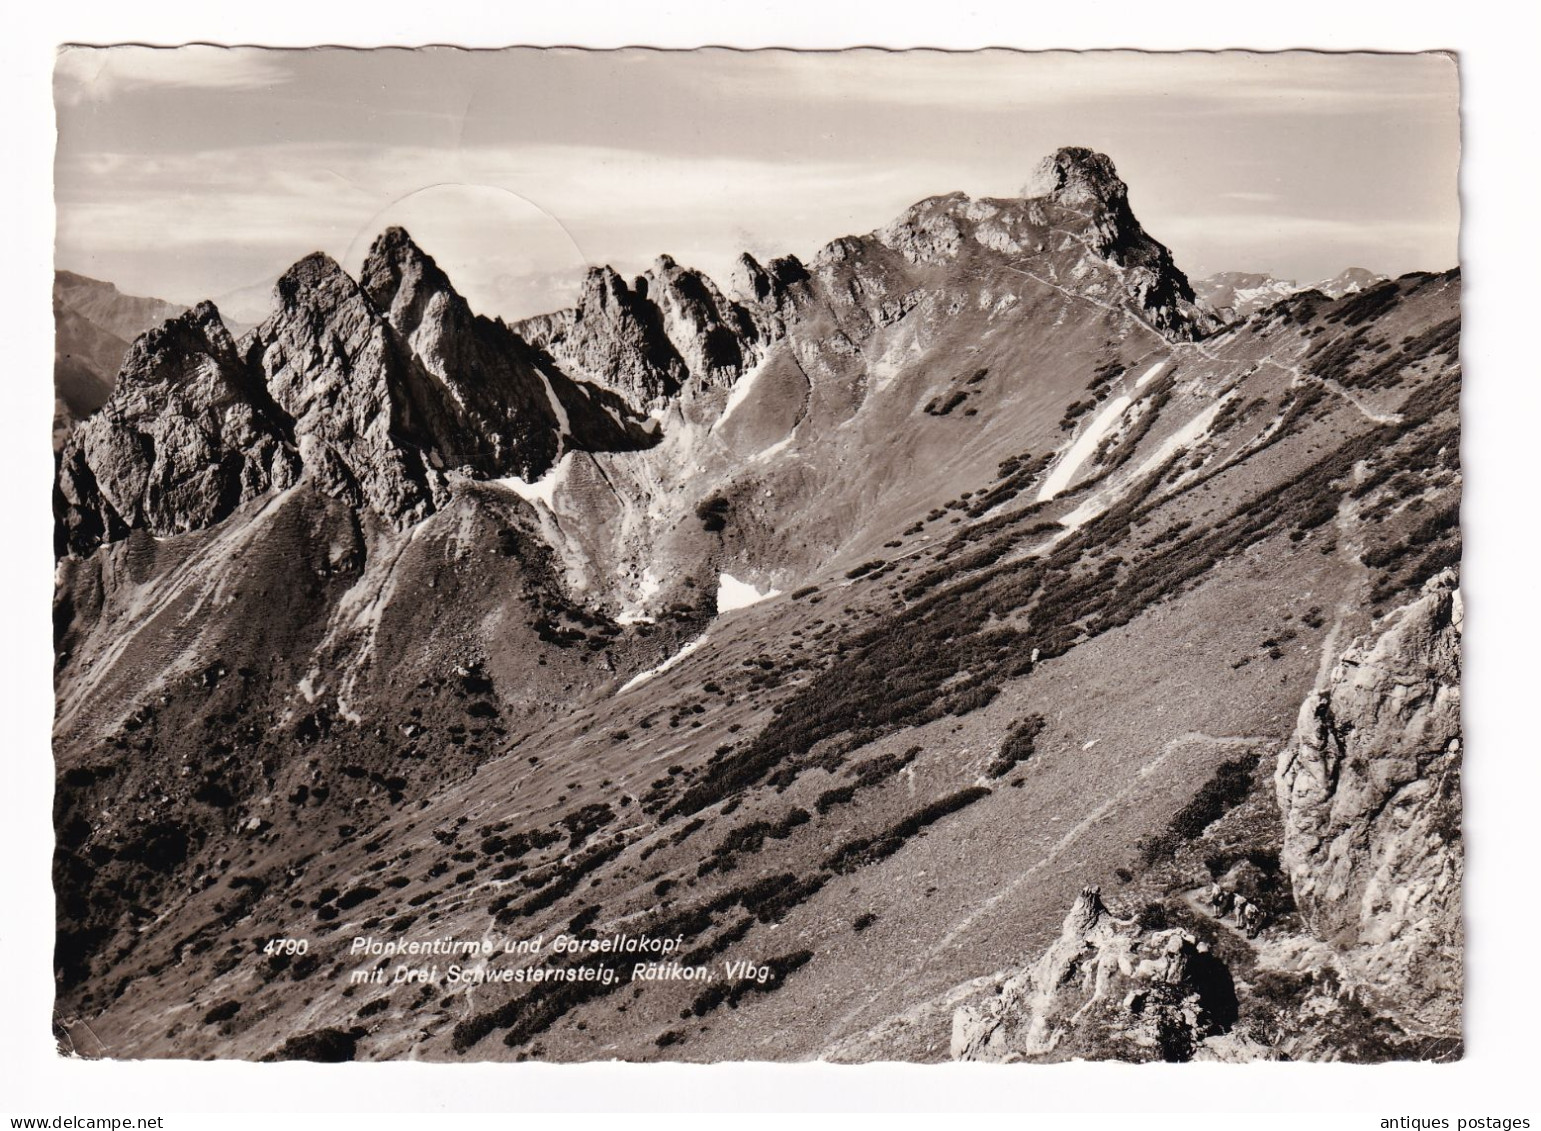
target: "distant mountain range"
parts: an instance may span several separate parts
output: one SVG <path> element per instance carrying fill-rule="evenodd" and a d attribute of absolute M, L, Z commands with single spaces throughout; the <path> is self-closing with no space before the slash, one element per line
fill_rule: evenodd
<path fill-rule="evenodd" d="M 203 302 L 135 337 L 109 399 L 63 442 L 55 491 L 60 1039 L 93 1056 L 348 1059 L 1388 1059 L 1453 1057 L 1460 1048 L 1459 272 L 1344 277 L 1306 290 L 1253 276 L 1195 287 L 1137 219 L 1110 158 L 1069 147 L 1047 157 L 1020 198 L 926 198 L 877 231 L 835 239 L 809 259 L 742 257 L 727 288 L 665 255 L 638 278 L 591 270 L 573 307 L 511 325 L 475 314 L 431 256 L 398 227 L 378 236 L 357 279 L 317 252 L 279 278 L 267 317 L 238 336 Z M 358 955 L 353 940 L 543 940 L 539 949 L 396 977 L 397 960 Z M 671 940 L 646 962 L 615 939 Z"/>
<path fill-rule="evenodd" d="M 1385 277 L 1360 268 L 1349 268 L 1330 279 L 1304 285 L 1260 273 L 1222 272 L 1194 282 L 1194 289 L 1199 298 L 1228 321 L 1243 319 L 1283 298 L 1302 292 L 1313 291 L 1331 298 L 1339 298 L 1365 290 L 1386 281 Z"/>
<path fill-rule="evenodd" d="M 132 340 L 180 312 L 185 308 L 161 300 L 122 294 L 114 285 L 62 270 L 55 272 L 53 292 L 56 339 L 54 380 L 56 393 L 55 432 L 56 447 L 73 426 L 99 409 L 111 395 L 117 373 Z"/>

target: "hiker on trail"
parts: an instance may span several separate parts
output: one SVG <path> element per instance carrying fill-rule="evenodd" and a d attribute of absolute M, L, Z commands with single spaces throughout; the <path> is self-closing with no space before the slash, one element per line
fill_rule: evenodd
<path fill-rule="evenodd" d="M 1219 884 L 1215 884 L 1213 889 L 1215 893 L 1212 900 L 1213 911 L 1215 916 L 1222 919 L 1231 911 L 1234 905 L 1235 894 L 1223 888 Z"/>

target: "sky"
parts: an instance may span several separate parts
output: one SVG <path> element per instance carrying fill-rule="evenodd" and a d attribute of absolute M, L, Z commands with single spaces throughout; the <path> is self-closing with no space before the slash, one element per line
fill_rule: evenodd
<path fill-rule="evenodd" d="M 512 319 L 568 305 L 586 266 L 608 263 L 629 276 L 665 252 L 725 283 L 737 254 L 810 256 L 832 238 L 878 229 L 917 199 L 958 190 L 974 197 L 1017 195 L 1042 157 L 1063 145 L 1088 145 L 1114 159 L 1140 221 L 1195 279 L 1222 270 L 1261 271 L 1306 282 L 1358 265 L 1389 275 L 1455 266 L 1458 240 L 1459 82 L 1454 59 L 1441 54 L 844 51 L 333 49 L 196 48 L 63 48 L 55 66 L 57 266 L 114 282 L 124 291 L 188 303 L 210 297 L 239 322 L 260 318 L 274 278 L 299 257 L 322 249 L 356 272 L 373 237 L 391 223 L 406 226 L 480 312 Z"/>

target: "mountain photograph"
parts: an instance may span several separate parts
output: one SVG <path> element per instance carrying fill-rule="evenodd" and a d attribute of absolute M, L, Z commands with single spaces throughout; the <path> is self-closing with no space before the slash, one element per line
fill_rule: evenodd
<path fill-rule="evenodd" d="M 125 1060 L 1058 1062 L 1453 1061 L 1463 1056 L 1461 295 L 1456 65 L 1444 54 L 313 50 L 80 47 L 59 54 L 54 509 L 54 1035 L 64 1055 Z M 259 320 L 208 299 L 275 277 Z"/>

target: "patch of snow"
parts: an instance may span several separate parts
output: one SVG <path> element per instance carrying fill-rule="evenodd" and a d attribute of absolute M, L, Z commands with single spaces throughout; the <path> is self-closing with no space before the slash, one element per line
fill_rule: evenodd
<path fill-rule="evenodd" d="M 647 670 L 636 675 L 620 688 L 616 695 L 624 694 L 650 679 L 667 671 L 696 650 L 707 640 L 707 634 L 703 635 L 687 643 L 677 652 L 655 667 Z"/>
<path fill-rule="evenodd" d="M 635 602 L 630 602 L 624 605 L 622 610 L 615 619 L 618 624 L 628 625 L 641 623 L 652 624 L 656 620 L 643 612 L 646 602 L 662 590 L 662 583 L 651 567 L 644 569 L 639 589 L 639 599 Z"/>
<path fill-rule="evenodd" d="M 558 453 L 572 435 L 570 421 L 566 411 L 556 394 L 546 374 L 537 368 L 536 371 L 541 380 L 558 425 Z"/>
<path fill-rule="evenodd" d="M 762 592 L 750 584 L 740 581 L 727 573 L 720 573 L 717 597 L 717 605 L 719 613 L 740 609 L 779 595 L 780 591 L 773 588 Z"/>
<path fill-rule="evenodd" d="M 1207 434 L 1215 417 L 1223 406 L 1235 396 L 1234 391 L 1214 402 L 1183 427 L 1165 439 L 1134 473 L 1132 478 L 1138 478 L 1150 473 L 1167 460 L 1180 448 L 1188 448 Z"/>
<path fill-rule="evenodd" d="M 756 453 L 752 458 L 756 460 L 768 459 L 786 449 L 793 439 L 793 435 L 789 434 L 781 440 Z"/>
<path fill-rule="evenodd" d="M 1117 423 L 1132 402 L 1130 396 L 1124 395 L 1113 399 L 1094 419 L 1090 426 L 1074 442 L 1060 460 L 1039 491 L 1037 501 L 1042 502 L 1052 499 L 1065 490 L 1078 470 L 1095 451 L 1105 437 Z"/>
<path fill-rule="evenodd" d="M 644 570 L 640 591 L 643 600 L 647 600 L 662 590 L 662 581 L 650 567 Z"/>
<path fill-rule="evenodd" d="M 1155 471 L 1180 447 L 1187 448 L 1207 433 L 1216 415 L 1233 394 L 1229 394 L 1213 403 L 1175 433 L 1168 437 L 1132 473 L 1122 478 L 1125 483 L 1133 482 Z M 1067 533 L 1078 528 L 1105 511 L 1113 498 L 1113 492 L 1101 491 L 1058 520 Z"/>
<path fill-rule="evenodd" d="M 1093 453 L 1120 419 L 1133 400 L 1129 395 L 1114 398 L 1096 417 L 1087 430 L 1072 444 L 1041 488 L 1038 495 L 1038 502 L 1050 500 L 1064 491 L 1080 468 Z M 1136 381 L 1134 387 L 1137 391 L 1154 379 L 1167 363 L 1163 360 L 1151 365 Z"/>
<path fill-rule="evenodd" d="M 1066 535 L 1080 527 L 1106 510 L 1108 504 L 1102 496 L 1094 496 L 1083 503 L 1074 510 L 1061 517 L 1058 521 L 1063 530 L 1050 544 L 1055 544 Z"/>
<path fill-rule="evenodd" d="M 491 480 L 491 484 L 507 488 L 532 503 L 538 500 L 544 504 L 548 510 L 554 511 L 554 495 L 558 488 L 564 483 L 571 466 L 573 453 L 567 452 L 542 476 L 532 483 L 516 476 Z"/>
<path fill-rule="evenodd" d="M 766 365 L 763 360 L 740 376 L 731 388 L 727 401 L 721 414 L 712 426 L 713 430 L 725 423 L 732 414 L 749 396 L 757 379 Z"/>

